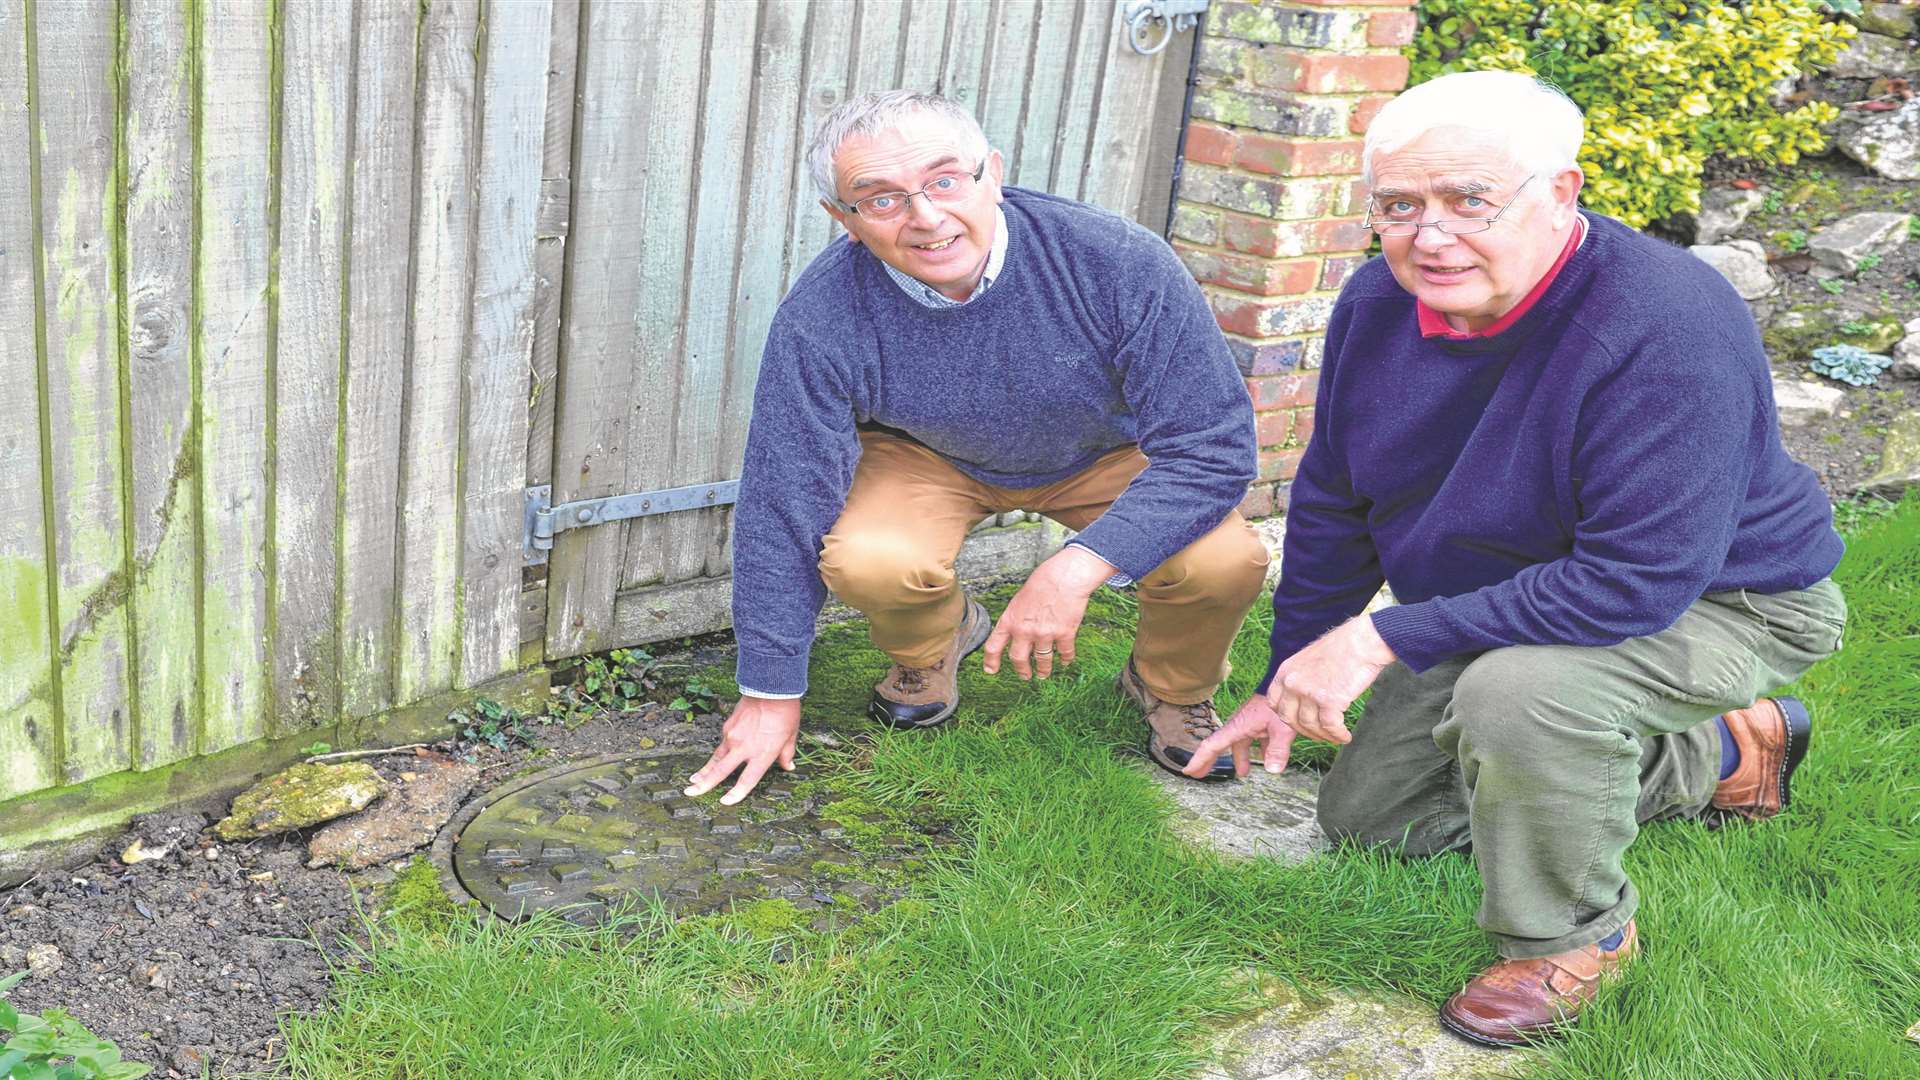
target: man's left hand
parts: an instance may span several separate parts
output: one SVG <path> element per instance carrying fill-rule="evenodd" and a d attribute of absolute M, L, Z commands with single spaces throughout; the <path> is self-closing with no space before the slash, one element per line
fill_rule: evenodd
<path fill-rule="evenodd" d="M 991 676 L 999 672 L 1003 652 L 1022 680 L 1049 678 L 1057 661 L 1062 666 L 1073 663 L 1076 634 L 1092 592 L 1117 572 L 1114 567 L 1083 547 L 1067 546 L 1037 567 L 1006 607 L 985 644 L 984 671 Z"/>
<path fill-rule="evenodd" d="M 1344 745 L 1352 739 L 1343 717 L 1348 707 L 1397 657 L 1376 631 L 1369 615 L 1363 614 L 1339 626 L 1282 662 L 1269 686 L 1266 699 L 1280 719 L 1300 735 Z"/>

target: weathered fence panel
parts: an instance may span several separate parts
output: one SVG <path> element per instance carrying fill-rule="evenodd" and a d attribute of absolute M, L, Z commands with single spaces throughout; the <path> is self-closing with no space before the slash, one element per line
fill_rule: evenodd
<path fill-rule="evenodd" d="M 543 0 L 292 0 L 274 5 L 247 0 L 0 0 L 0 282 L 0 374 L 20 401 L 0 417 L 0 736 L 0 857 L 32 823 L 32 794 L 116 773 L 145 771 L 361 717 L 501 676 L 520 665 L 521 525 L 533 326 L 535 218 L 542 187 L 551 4 Z"/>

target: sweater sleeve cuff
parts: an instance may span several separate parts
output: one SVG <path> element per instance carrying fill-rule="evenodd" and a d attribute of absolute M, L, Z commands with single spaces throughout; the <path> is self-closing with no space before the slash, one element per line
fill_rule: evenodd
<path fill-rule="evenodd" d="M 1371 615 L 1376 631 L 1401 661 L 1416 673 L 1423 672 L 1449 657 L 1465 650 L 1431 604 L 1417 603 L 1385 607 Z"/>
<path fill-rule="evenodd" d="M 779 656 L 754 652 L 743 649 L 739 652 L 736 664 L 736 681 L 741 688 L 753 687 L 755 695 L 770 697 L 799 697 L 807 691 L 808 657 L 805 653 L 798 656 Z"/>
<path fill-rule="evenodd" d="M 1068 543 L 1082 547 L 1114 566 L 1119 575 L 1136 582 L 1158 567 L 1158 562 L 1146 562 L 1152 555 L 1142 553 L 1151 546 L 1147 538 L 1136 536 L 1131 528 L 1109 521 L 1104 517 L 1095 521 Z"/>

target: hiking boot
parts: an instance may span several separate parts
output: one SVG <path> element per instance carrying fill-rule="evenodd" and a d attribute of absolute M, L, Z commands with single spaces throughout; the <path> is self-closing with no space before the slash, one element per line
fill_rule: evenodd
<path fill-rule="evenodd" d="M 1439 1020 L 1447 1029 L 1471 1041 L 1494 1047 L 1520 1046 L 1558 1033 L 1575 1021 L 1581 1009 L 1592 1000 L 1602 983 L 1615 976 L 1637 949 L 1637 933 L 1633 920 L 1627 921 L 1618 947 L 1609 951 L 1596 944 L 1545 957 L 1497 962 L 1475 977 L 1440 1008 Z"/>
<path fill-rule="evenodd" d="M 870 718 L 897 728 L 912 729 L 931 727 L 948 719 L 956 709 L 959 698 L 957 672 L 961 660 L 982 646 L 991 631 L 992 620 L 982 605 L 967 597 L 963 618 L 944 656 L 929 667 L 911 667 L 894 664 L 874 689 L 867 712 Z"/>
<path fill-rule="evenodd" d="M 1118 691 L 1142 710 L 1148 730 L 1147 747 L 1148 756 L 1163 768 L 1189 779 L 1182 771 L 1201 742 L 1222 726 L 1211 700 L 1185 705 L 1163 702 L 1142 683 L 1130 656 L 1127 664 L 1115 680 Z M 1202 779 L 1230 779 L 1235 775 L 1231 753 L 1216 758 L 1211 769 Z"/>
<path fill-rule="evenodd" d="M 1790 778 L 1803 759 L 1810 741 L 1810 715 L 1805 705 L 1795 697 L 1762 698 L 1747 708 L 1727 712 L 1723 716 L 1741 758 L 1733 773 L 1719 783 L 1709 804 L 1715 809 L 1757 821 L 1774 816 L 1790 802 Z"/>

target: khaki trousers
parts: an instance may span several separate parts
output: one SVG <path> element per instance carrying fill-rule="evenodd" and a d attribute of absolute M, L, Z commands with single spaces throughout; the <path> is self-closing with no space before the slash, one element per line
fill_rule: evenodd
<path fill-rule="evenodd" d="M 950 645 L 965 604 L 953 569 L 957 553 L 970 528 L 988 514 L 1024 510 L 1041 513 L 1071 529 L 1083 529 L 1103 513 L 1148 462 L 1136 446 L 1113 449 L 1075 476 L 1038 488 L 1003 488 L 973 480 L 921 444 L 882 433 L 862 432 L 862 453 L 844 510 L 823 542 L 818 565 L 824 583 L 845 603 L 869 617 L 873 644 L 901 666 L 930 666 Z M 1262 587 L 1269 554 L 1249 524 L 1236 513 L 1136 582 L 1139 610 L 1134 664 L 1146 686 L 1162 700 L 1186 705 L 1207 700 L 1228 674 L 1227 649 Z"/>
<path fill-rule="evenodd" d="M 1330 838 L 1384 846 L 1413 857 L 1470 848 L 1485 888 L 1477 920 L 1509 959 L 1540 957 L 1590 945 L 1612 934 L 1634 916 L 1639 899 L 1622 861 L 1642 822 L 1701 815 L 1717 787 L 1720 756 L 1716 717 L 1792 681 L 1839 646 L 1847 612 L 1841 591 L 1829 578 L 1806 589 L 1766 595 L 1741 589 L 1705 595 L 1666 630 L 1608 647 L 1517 646 L 1451 659 L 1418 674 L 1399 662 L 1382 672 L 1349 743 L 1341 748 L 1319 791 L 1318 818 Z"/>

